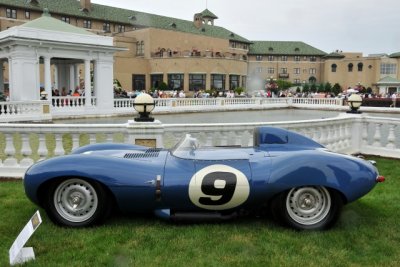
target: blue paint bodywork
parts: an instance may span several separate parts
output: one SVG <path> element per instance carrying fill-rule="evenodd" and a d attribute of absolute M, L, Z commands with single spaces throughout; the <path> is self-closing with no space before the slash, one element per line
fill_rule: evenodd
<path fill-rule="evenodd" d="M 42 206 L 46 205 L 44 196 L 49 185 L 54 180 L 74 177 L 97 181 L 105 187 L 115 199 L 119 209 L 125 212 L 155 212 L 161 216 L 167 216 L 170 210 L 184 212 L 200 212 L 205 209 L 194 203 L 189 197 L 189 186 L 196 186 L 201 194 L 210 195 L 209 201 L 217 203 L 220 197 L 231 184 L 237 188 L 235 192 L 242 190 L 242 196 L 233 195 L 231 200 L 238 199 L 238 204 L 228 210 L 251 209 L 259 207 L 281 192 L 300 186 L 323 186 L 340 192 L 346 202 L 354 201 L 367 193 L 375 186 L 378 171 L 370 162 L 354 157 L 330 152 L 314 141 L 298 134 L 283 129 L 268 127 L 255 128 L 254 140 L 255 146 L 244 148 L 235 147 L 223 148 L 195 148 L 186 151 L 187 157 L 177 157 L 173 150 L 151 149 L 141 146 L 122 144 L 101 144 L 85 146 L 76 150 L 70 155 L 53 158 L 37 163 L 27 170 L 24 179 L 25 190 L 28 197 L 35 203 Z M 222 165 L 229 169 L 233 168 L 245 177 L 245 181 L 237 179 L 232 182 L 228 179 L 229 171 L 219 169 Z M 221 176 L 210 185 L 204 182 L 207 175 L 201 173 L 208 168 L 216 168 L 213 172 Z M 160 180 L 161 199 L 156 197 L 157 176 Z M 210 210 L 217 210 L 219 205 L 210 206 Z M 246 190 L 247 186 L 249 189 L 248 196 Z"/>

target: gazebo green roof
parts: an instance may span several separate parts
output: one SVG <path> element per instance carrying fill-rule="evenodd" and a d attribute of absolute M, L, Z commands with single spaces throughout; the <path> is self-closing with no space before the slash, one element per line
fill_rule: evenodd
<path fill-rule="evenodd" d="M 253 43 L 250 47 L 249 54 L 258 55 L 304 55 L 325 56 L 326 53 L 301 41 L 253 41 Z"/>
<path fill-rule="evenodd" d="M 400 80 L 398 80 L 395 78 L 388 76 L 387 76 L 383 78 L 376 83 L 379 84 L 400 84 Z"/>
<path fill-rule="evenodd" d="M 82 28 L 74 26 L 57 19 L 51 17 L 47 10 L 45 10 L 43 14 L 40 18 L 30 21 L 22 25 L 21 26 L 21 27 L 38 29 L 55 31 L 67 33 L 71 33 L 87 35 L 95 35 L 95 34 L 85 30 Z"/>
<path fill-rule="evenodd" d="M 209 17 L 209 18 L 218 19 L 218 17 L 210 11 L 207 9 L 205 9 L 205 10 L 201 12 L 201 15 L 206 18 Z"/>
<path fill-rule="evenodd" d="M 41 11 L 45 8 L 47 8 L 51 14 L 58 14 L 66 16 L 72 16 L 92 20 L 107 21 L 115 23 L 119 23 L 125 25 L 133 25 L 137 27 L 149 27 L 182 32 L 237 41 L 247 43 L 251 43 L 249 40 L 237 34 L 232 35 L 232 31 L 225 29 L 225 28 L 213 25 L 203 25 L 203 27 L 199 29 L 195 27 L 194 22 L 170 17 L 163 16 L 125 9 L 97 4 L 92 3 L 90 11 L 82 10 L 80 2 L 76 0 L 38 0 L 38 5 L 31 1 L 21 0 L 0 0 L 0 4 L 12 7 Z M 213 15 L 210 11 L 208 15 Z"/>

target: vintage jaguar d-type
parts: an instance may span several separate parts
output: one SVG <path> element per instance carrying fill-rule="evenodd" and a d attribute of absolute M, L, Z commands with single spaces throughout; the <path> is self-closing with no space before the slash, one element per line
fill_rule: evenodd
<path fill-rule="evenodd" d="M 281 222 L 295 229 L 326 229 L 333 225 L 339 216 L 342 205 L 353 201 L 367 194 L 377 183 L 384 180 L 372 163 L 356 157 L 334 153 L 309 138 L 284 129 L 269 127 L 259 127 L 254 130 L 254 147 L 200 147 L 196 138 L 187 135 L 172 149 L 157 149 L 125 144 L 100 144 L 90 145 L 79 148 L 68 155 L 49 159 L 37 163 L 27 170 L 24 180 L 26 194 L 32 201 L 45 209 L 49 217 L 57 224 L 74 227 L 81 227 L 101 223 L 115 209 L 130 213 L 151 212 L 162 218 L 178 221 L 183 220 L 199 221 L 222 220 L 252 214 L 270 209 L 273 216 Z"/>

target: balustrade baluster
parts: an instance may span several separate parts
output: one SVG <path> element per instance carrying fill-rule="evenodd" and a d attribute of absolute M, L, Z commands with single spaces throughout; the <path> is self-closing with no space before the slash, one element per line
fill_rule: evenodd
<path fill-rule="evenodd" d="M 29 142 L 30 138 L 29 134 L 23 133 L 25 134 L 21 134 L 21 144 L 22 142 L 21 150 L 21 154 L 25 157 L 30 157 L 28 156 L 32 155 L 32 150 Z"/>
<path fill-rule="evenodd" d="M 55 147 L 54 154 L 56 156 L 64 155 L 65 153 L 63 146 L 63 134 L 56 133 L 58 134 L 54 134 L 55 143 Z"/>
<path fill-rule="evenodd" d="M 362 147 L 364 146 L 368 146 L 369 144 L 368 133 L 369 123 L 367 122 L 363 122 L 362 125 Z"/>
<path fill-rule="evenodd" d="M 37 152 L 39 156 L 40 159 L 43 159 L 47 157 L 49 153 L 46 143 L 46 134 L 42 133 L 39 133 L 38 136 L 38 148 Z"/>
<path fill-rule="evenodd" d="M 6 141 L 4 152 L 6 156 L 13 158 L 15 157 L 16 150 L 14 144 L 14 134 L 12 133 L 5 133 L 5 143 Z"/>
<path fill-rule="evenodd" d="M 72 133 L 71 135 L 71 139 L 72 143 L 71 150 L 72 151 L 80 147 L 80 134 L 76 133 Z"/>
<path fill-rule="evenodd" d="M 373 138 L 374 142 L 373 141 L 373 146 L 377 147 L 381 147 L 381 124 L 379 123 L 377 123 L 375 129 L 375 133 Z"/>
<path fill-rule="evenodd" d="M 96 134 L 94 133 L 90 133 L 88 134 L 89 136 L 89 144 L 96 144 L 97 140 L 96 142 L 97 138 L 96 140 Z"/>
<path fill-rule="evenodd" d="M 389 130 L 388 139 L 387 137 L 388 142 L 386 146 L 387 148 L 392 149 L 396 149 L 395 140 L 396 142 L 395 131 L 396 125 L 392 124 L 389 125 Z"/>
<path fill-rule="evenodd" d="M 108 143 L 114 143 L 114 133 L 105 133 L 105 142 Z"/>

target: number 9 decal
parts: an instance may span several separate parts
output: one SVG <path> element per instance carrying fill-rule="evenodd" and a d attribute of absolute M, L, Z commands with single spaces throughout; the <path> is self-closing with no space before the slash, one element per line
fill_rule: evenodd
<path fill-rule="evenodd" d="M 199 207 L 210 210 L 222 210 L 234 208 L 242 204 L 247 200 L 250 191 L 248 179 L 241 171 L 226 165 L 211 165 L 200 170 L 193 175 L 189 184 L 189 197 L 193 204 Z"/>

